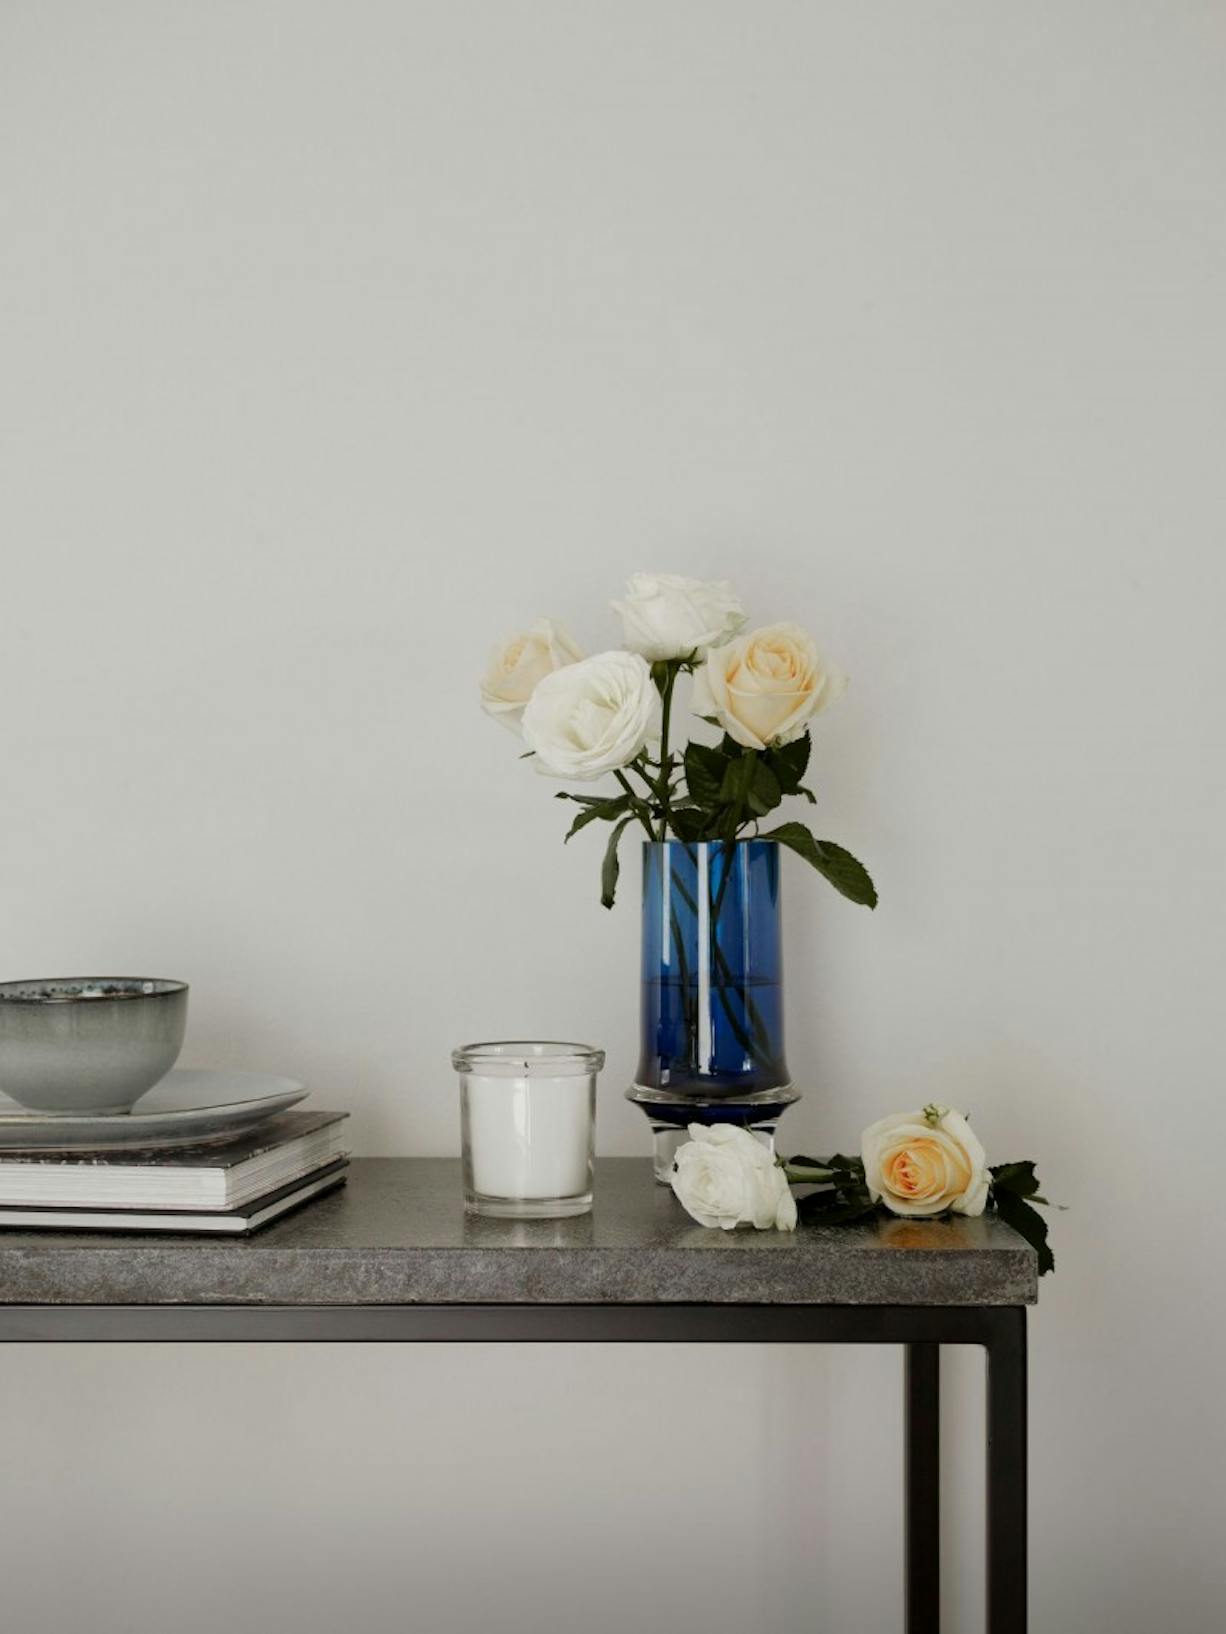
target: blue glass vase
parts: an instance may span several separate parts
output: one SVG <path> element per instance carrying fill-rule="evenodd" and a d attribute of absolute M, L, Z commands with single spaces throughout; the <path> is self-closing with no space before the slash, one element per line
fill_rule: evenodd
<path fill-rule="evenodd" d="M 642 997 L 641 1056 L 635 1082 L 643 1088 L 704 1099 L 749 1095 L 787 1086 L 790 1081 L 784 1054 L 779 845 L 769 840 L 699 843 L 670 840 L 643 844 Z"/>

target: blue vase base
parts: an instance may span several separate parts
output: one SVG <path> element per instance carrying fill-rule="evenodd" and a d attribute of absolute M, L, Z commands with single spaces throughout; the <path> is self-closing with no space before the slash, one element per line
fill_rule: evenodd
<path fill-rule="evenodd" d="M 626 1098 L 640 1107 L 651 1121 L 682 1128 L 693 1122 L 705 1124 L 729 1123 L 747 1127 L 779 1119 L 784 1111 L 801 1098 L 801 1092 L 793 1089 L 790 1084 L 742 1095 L 716 1095 L 678 1094 L 635 1083 L 625 1092 Z"/>

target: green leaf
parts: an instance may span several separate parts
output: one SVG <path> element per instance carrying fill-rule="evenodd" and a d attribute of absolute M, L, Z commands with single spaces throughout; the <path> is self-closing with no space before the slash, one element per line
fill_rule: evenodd
<path fill-rule="evenodd" d="M 865 1180 L 863 1162 L 857 1157 L 851 1157 L 836 1153 L 826 1158 L 793 1157 L 785 1160 L 785 1166 L 790 1170 L 795 1167 L 816 1165 L 825 1168 L 831 1178 L 830 1183 L 839 1189 L 849 1190 L 864 1189 Z"/>
<path fill-rule="evenodd" d="M 790 794 L 801 792 L 800 785 L 809 762 L 811 746 L 810 734 L 806 733 L 792 743 L 773 748 L 767 753 L 770 765 L 784 792 Z"/>
<path fill-rule="evenodd" d="M 798 1213 L 802 1219 L 814 1220 L 822 1224 L 840 1225 L 863 1219 L 877 1212 L 880 1206 L 865 1195 L 845 1199 L 838 1191 L 828 1190 L 823 1192 L 815 1192 L 797 1200 Z"/>
<path fill-rule="evenodd" d="M 867 871 L 851 853 L 831 841 L 818 841 L 802 823 L 790 822 L 764 834 L 760 838 L 778 841 L 804 858 L 843 895 L 853 902 L 875 908 L 878 900 L 876 890 Z"/>
<path fill-rule="evenodd" d="M 720 787 L 724 773 L 725 762 L 718 750 L 696 742 L 690 742 L 686 747 L 684 759 L 687 789 L 690 799 L 700 806 L 711 807 L 720 802 Z"/>
<path fill-rule="evenodd" d="M 621 818 L 616 824 L 610 835 L 603 862 L 601 878 L 601 904 L 610 910 L 614 904 L 616 888 L 620 870 L 617 849 L 623 831 L 635 819 L 634 814 Z"/>
<path fill-rule="evenodd" d="M 815 1160 L 806 1158 L 794 1158 L 786 1160 L 783 1164 L 789 1183 L 797 1185 L 818 1185 L 829 1184 L 833 1178 L 834 1171 Z"/>
<path fill-rule="evenodd" d="M 744 746 L 739 743 L 727 733 L 725 732 L 718 747 L 718 753 L 726 759 L 734 759 L 744 754 Z"/>
<path fill-rule="evenodd" d="M 719 793 L 720 803 L 733 806 L 745 806 L 756 773 L 757 757 L 753 751 L 742 751 L 737 759 L 726 762 Z"/>
<path fill-rule="evenodd" d="M 816 1168 L 828 1171 L 836 1166 L 834 1159 L 826 1157 L 814 1157 L 798 1154 L 787 1158 L 779 1160 L 787 1167 L 791 1168 L 795 1167 Z"/>
<path fill-rule="evenodd" d="M 687 843 L 696 843 L 704 838 L 709 820 L 708 815 L 703 811 L 696 808 L 684 807 L 673 807 L 669 819 L 673 831 L 677 838 Z"/>
<path fill-rule="evenodd" d="M 597 820 L 611 821 L 630 808 L 630 798 L 624 795 L 619 797 L 611 797 L 597 804 L 591 804 L 577 814 L 564 838 L 564 843 L 589 824 Z"/>
<path fill-rule="evenodd" d="M 763 757 L 755 757 L 753 777 L 747 795 L 747 803 L 750 810 L 755 816 L 763 816 L 779 805 L 783 792 L 779 781 Z"/>
<path fill-rule="evenodd" d="M 992 1195 L 997 1214 L 1031 1245 L 1038 1253 L 1038 1272 L 1041 1276 L 1055 1270 L 1054 1256 L 1048 1244 L 1048 1224 L 1022 1196 L 1007 1188 L 997 1191 L 994 1184 Z"/>
<path fill-rule="evenodd" d="M 577 814 L 564 837 L 564 844 L 591 822 L 598 820 L 604 815 L 599 807 L 590 807 Z"/>
<path fill-rule="evenodd" d="M 994 1187 L 1010 1191 L 1024 1198 L 1037 1196 L 1040 1183 L 1035 1174 L 1035 1163 L 1031 1161 L 1019 1161 L 990 1167 Z"/>

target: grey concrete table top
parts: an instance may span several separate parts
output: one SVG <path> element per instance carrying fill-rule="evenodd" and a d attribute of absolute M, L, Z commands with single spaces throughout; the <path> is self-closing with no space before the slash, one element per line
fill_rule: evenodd
<path fill-rule="evenodd" d="M 708 1231 L 691 1221 L 667 1189 L 656 1185 L 647 1159 L 607 1159 L 599 1161 L 593 1214 L 560 1221 L 502 1221 L 465 1215 L 458 1162 L 438 1159 L 367 1159 L 354 1162 L 347 1186 L 247 1238 L 0 1231 L 0 1304 L 276 1305 L 661 1303 L 1019 1306 L 1037 1298 L 1036 1254 L 1015 1232 L 995 1217 L 941 1221 L 888 1220 L 847 1227 L 802 1226 L 795 1234 Z"/>

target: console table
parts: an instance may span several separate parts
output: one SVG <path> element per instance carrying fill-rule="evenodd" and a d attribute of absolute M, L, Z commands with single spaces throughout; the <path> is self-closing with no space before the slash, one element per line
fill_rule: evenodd
<path fill-rule="evenodd" d="M 504 1222 L 464 1215 L 458 1162 L 431 1159 L 357 1160 L 345 1188 L 244 1239 L 0 1231 L 0 1342 L 192 1341 L 868 1343 L 900 1345 L 906 1349 L 906 1613 L 908 1634 L 935 1634 L 939 1626 L 939 1346 L 980 1345 L 987 1353 L 988 1628 L 991 1634 L 1021 1634 L 1026 1625 L 1026 1308 L 1037 1298 L 1036 1255 L 1018 1235 L 995 1217 L 950 1221 L 893 1220 L 848 1227 L 803 1227 L 795 1234 L 708 1231 L 693 1223 L 641 1159 L 605 1159 L 598 1164 L 594 1214 L 561 1221 Z"/>

